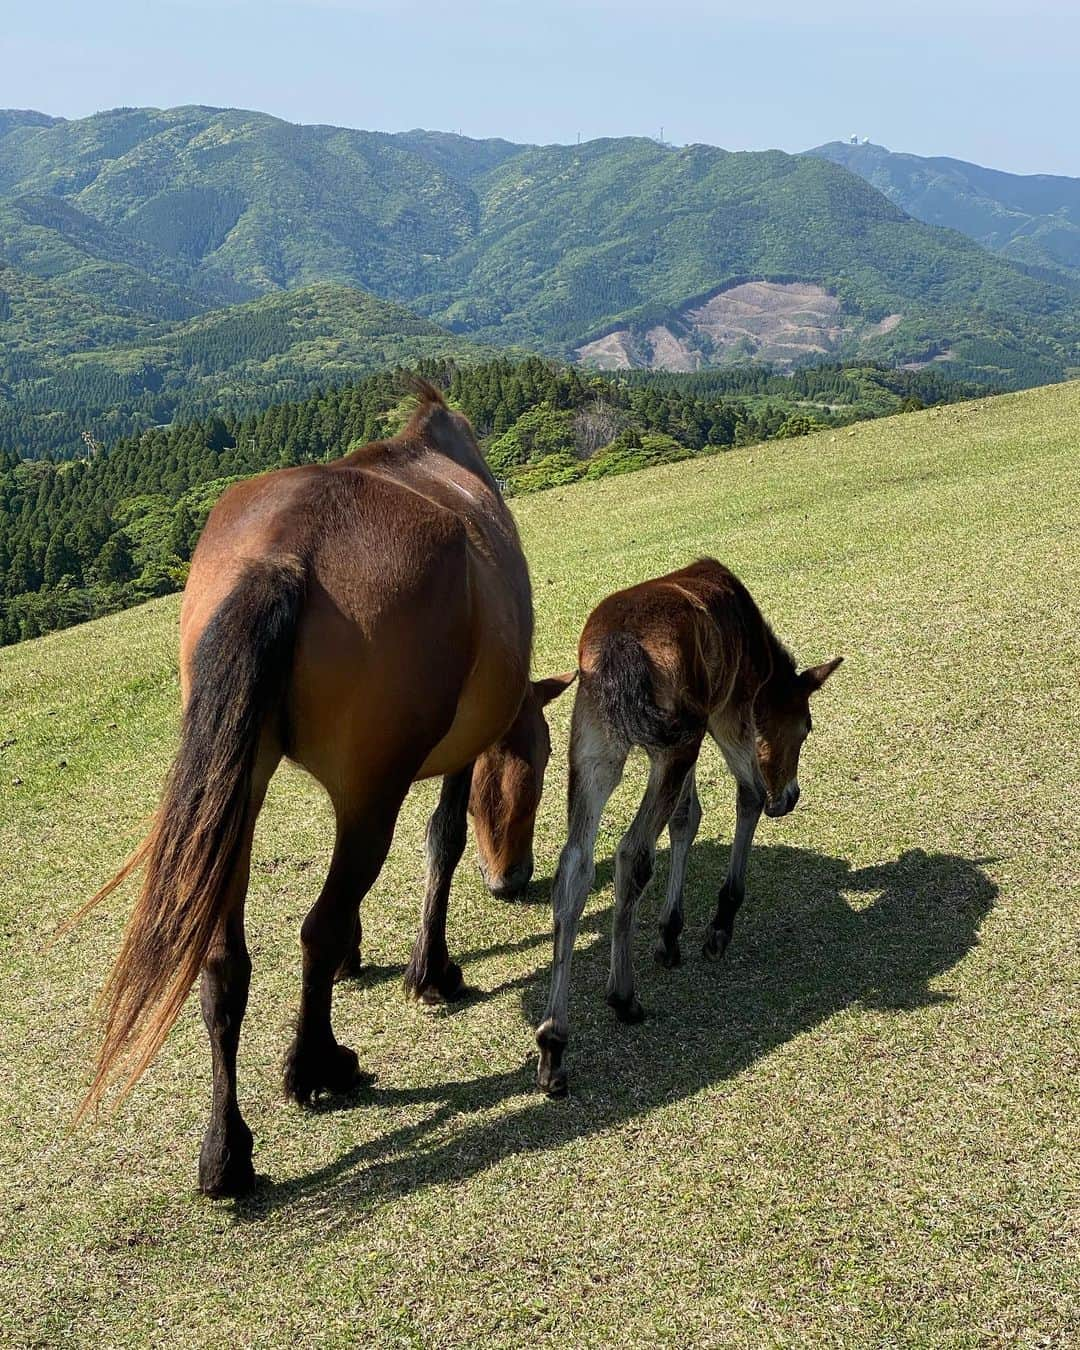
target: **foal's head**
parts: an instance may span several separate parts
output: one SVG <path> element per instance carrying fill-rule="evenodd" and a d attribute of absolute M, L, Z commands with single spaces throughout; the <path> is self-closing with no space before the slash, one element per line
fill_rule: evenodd
<path fill-rule="evenodd" d="M 469 808 L 474 820 L 482 873 L 489 890 L 498 897 L 512 899 L 524 892 L 532 875 L 534 827 L 552 744 L 543 709 L 569 686 L 574 678 L 573 673 L 531 682 L 516 718 L 503 738 L 478 758 L 474 767 Z"/>
<path fill-rule="evenodd" d="M 812 728 L 809 700 L 839 665 L 843 658 L 839 658 L 796 674 L 792 669 L 792 679 L 773 679 L 766 687 L 767 695 L 756 709 L 757 733 L 757 758 L 765 790 L 764 812 L 771 817 L 783 816 L 793 810 L 799 798 L 798 768 L 801 749 Z"/>

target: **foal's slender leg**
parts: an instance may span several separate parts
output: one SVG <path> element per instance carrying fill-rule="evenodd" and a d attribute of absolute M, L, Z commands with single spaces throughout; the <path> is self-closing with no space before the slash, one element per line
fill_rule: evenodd
<path fill-rule="evenodd" d="M 693 770 L 687 776 L 677 804 L 669 822 L 669 833 L 671 844 L 670 869 L 666 901 L 659 928 L 660 938 L 655 949 L 657 962 L 669 968 L 677 967 L 682 960 L 678 939 L 684 925 L 683 904 L 685 879 L 689 854 L 701 821 L 702 813 L 696 786 L 695 774 Z"/>
<path fill-rule="evenodd" d="M 426 840 L 428 871 L 421 926 L 404 979 L 407 993 L 426 1003 L 435 1004 L 460 996 L 463 988 L 461 967 L 450 960 L 446 940 L 446 920 L 452 877 L 464 850 L 467 833 L 467 810 L 473 769 L 470 765 L 457 773 L 444 777 L 439 802 L 428 824 Z"/>
<path fill-rule="evenodd" d="M 389 849 L 403 793 L 359 817 L 339 821 L 333 858 L 323 890 L 302 924 L 303 972 L 301 1001 L 296 1034 L 285 1061 L 284 1080 L 287 1094 L 305 1104 L 320 1090 L 347 1091 L 360 1077 L 356 1053 L 337 1043 L 331 1026 L 331 1008 L 334 977 L 354 937 L 359 904 L 377 877 Z"/>
<path fill-rule="evenodd" d="M 535 1035 L 540 1049 L 537 1084 L 551 1096 L 564 1096 L 567 1091 L 567 1074 L 562 1062 L 568 1039 L 568 1004 L 572 953 L 581 915 L 595 876 L 595 843 L 603 807 L 620 780 L 629 748 L 614 746 L 595 722 L 581 690 L 575 703 L 570 755 L 569 818 L 568 839 L 560 857 L 552 892 L 554 951 L 551 989 L 544 1017 Z"/>
<path fill-rule="evenodd" d="M 706 959 L 718 959 L 722 957 L 731 939 L 735 916 L 744 899 L 747 868 L 752 841 L 762 811 L 764 799 L 760 788 L 740 782 L 737 787 L 736 806 L 736 826 L 729 859 L 728 871 L 719 893 L 715 915 L 706 930 L 702 951 Z"/>
<path fill-rule="evenodd" d="M 653 755 L 647 788 L 634 820 L 620 842 L 616 853 L 615 894 L 610 971 L 606 999 L 621 1021 L 634 1023 L 643 1020 L 644 1012 L 634 993 L 632 938 L 636 903 L 652 877 L 657 839 L 671 817 L 696 760 L 699 746 L 695 744 L 685 749 Z"/>

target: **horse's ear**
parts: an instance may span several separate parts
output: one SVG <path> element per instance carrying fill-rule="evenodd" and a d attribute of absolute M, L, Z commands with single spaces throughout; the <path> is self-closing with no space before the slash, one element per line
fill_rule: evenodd
<path fill-rule="evenodd" d="M 544 707 L 564 692 L 573 682 L 577 676 L 577 670 L 539 680 L 532 681 L 533 692 L 541 707 Z"/>
<path fill-rule="evenodd" d="M 820 665 L 806 669 L 798 676 L 808 693 L 816 692 L 845 659 L 841 656 Z"/>

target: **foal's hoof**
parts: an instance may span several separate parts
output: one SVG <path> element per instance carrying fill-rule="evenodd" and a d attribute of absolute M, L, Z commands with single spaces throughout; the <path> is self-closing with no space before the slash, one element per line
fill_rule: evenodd
<path fill-rule="evenodd" d="M 335 1043 L 318 1051 L 306 1050 L 294 1042 L 286 1058 L 284 1070 L 284 1084 L 286 1095 L 302 1105 L 309 1105 L 320 1092 L 343 1094 L 374 1081 L 374 1075 L 361 1072 L 355 1051 Z"/>
<path fill-rule="evenodd" d="M 537 1031 L 536 1040 L 540 1050 L 540 1055 L 537 1073 L 537 1086 L 551 1098 L 562 1098 L 568 1096 L 568 1080 L 566 1071 L 563 1065 L 563 1058 L 567 1043 L 567 1038 L 554 1031 L 550 1023 L 544 1023 Z"/>
<path fill-rule="evenodd" d="M 668 969 L 680 967 L 682 959 L 680 946 L 677 939 L 669 940 L 662 935 L 654 949 L 654 955 L 657 963 Z"/>
<path fill-rule="evenodd" d="M 702 946 L 702 955 L 706 960 L 715 961 L 722 959 L 730 941 L 731 934 L 721 929 L 717 929 L 712 925 L 708 926 Z"/>
<path fill-rule="evenodd" d="M 418 971 L 410 964 L 405 973 L 404 982 L 407 995 L 419 1002 L 432 1007 L 464 998 L 467 991 L 461 968 L 456 962 L 448 961 L 440 973 L 434 974 L 429 971 Z"/>
<path fill-rule="evenodd" d="M 606 1002 L 614 1011 L 619 1021 L 625 1024 L 638 1024 L 645 1020 L 645 1011 L 642 1005 L 634 994 L 626 998 L 610 992 L 606 995 Z"/>
<path fill-rule="evenodd" d="M 252 1162 L 252 1136 L 247 1126 L 242 1121 L 235 1124 L 223 1135 L 210 1128 L 203 1139 L 199 1159 L 198 1183 L 200 1192 L 211 1198 L 238 1197 L 249 1193 L 255 1185 L 255 1174 Z"/>
<path fill-rule="evenodd" d="M 659 938 L 654 950 L 655 959 L 662 966 L 668 969 L 678 967 L 681 963 L 681 952 L 679 942 L 679 937 L 684 925 L 681 913 L 676 911 L 667 920 L 659 925 Z"/>

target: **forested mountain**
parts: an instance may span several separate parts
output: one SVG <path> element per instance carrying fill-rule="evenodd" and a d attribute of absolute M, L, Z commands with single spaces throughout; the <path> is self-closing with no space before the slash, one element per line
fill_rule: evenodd
<path fill-rule="evenodd" d="M 41 353 L 32 361 L 33 378 L 19 378 L 16 352 L 0 358 L 0 394 L 5 387 L 17 396 L 0 402 L 0 441 L 27 458 L 82 452 L 84 429 L 103 444 L 145 428 L 217 413 L 240 416 L 279 401 L 299 398 L 315 389 L 347 383 L 368 372 L 436 356 L 478 359 L 492 352 L 397 305 L 352 288 L 324 283 L 290 291 L 278 291 L 240 305 L 205 312 L 184 323 L 147 328 L 129 345 L 72 349 L 63 336 L 75 330 L 71 308 L 54 309 L 55 294 L 43 283 L 24 278 L 24 287 L 14 293 L 11 308 L 13 324 L 31 324 L 45 313 L 55 313 L 57 355 Z M 101 315 L 88 306 L 81 326 L 91 328 Z"/>
<path fill-rule="evenodd" d="M 392 134 L 290 124 L 260 113 L 189 107 L 168 110 L 120 109 L 72 122 L 21 111 L 0 116 L 0 443 L 19 452 L 78 451 L 77 429 L 101 435 L 197 413 L 222 398 L 221 409 L 258 406 L 313 386 L 325 344 L 346 344 L 350 371 L 332 371 L 323 384 L 388 357 L 351 328 L 356 300 L 330 290 L 341 286 L 395 303 L 466 339 L 588 360 L 606 343 L 601 364 L 706 367 L 763 356 L 782 366 L 823 359 L 879 359 L 893 364 L 946 363 L 951 374 L 1006 388 L 1060 378 L 1080 362 L 1080 287 L 1023 272 L 957 233 L 916 222 L 855 174 L 821 157 L 672 147 L 636 137 L 540 148 L 422 131 Z M 217 318 L 203 329 L 198 315 L 319 284 L 323 325 L 316 347 L 304 354 L 297 329 L 278 326 L 284 344 L 254 360 L 239 350 L 235 382 L 204 349 L 228 330 Z M 398 313 L 409 360 L 451 340 Z M 236 333 L 269 332 L 265 311 L 237 320 Z"/>
<path fill-rule="evenodd" d="M 384 370 L 355 384 L 244 416 L 216 415 L 127 437 L 109 449 L 72 461 L 29 461 L 0 449 L 0 644 L 28 637 L 179 588 L 193 544 L 212 503 L 230 481 L 262 470 L 337 457 L 353 445 L 397 431 L 410 410 L 398 375 Z M 976 389 L 947 382 L 936 367 L 916 373 L 879 368 L 813 367 L 785 377 L 752 365 L 686 376 L 625 374 L 614 378 L 530 357 L 461 367 L 450 361 L 428 361 L 421 366 L 472 419 L 490 463 L 511 493 L 615 473 L 768 438 L 797 436 L 817 428 L 968 396 Z"/>
<path fill-rule="evenodd" d="M 1016 175 L 945 157 L 924 157 L 890 151 L 878 144 L 831 142 L 808 152 L 855 172 L 909 214 L 922 221 L 959 230 L 989 249 L 1014 261 L 1080 279 L 1080 179 L 1055 175 Z"/>

